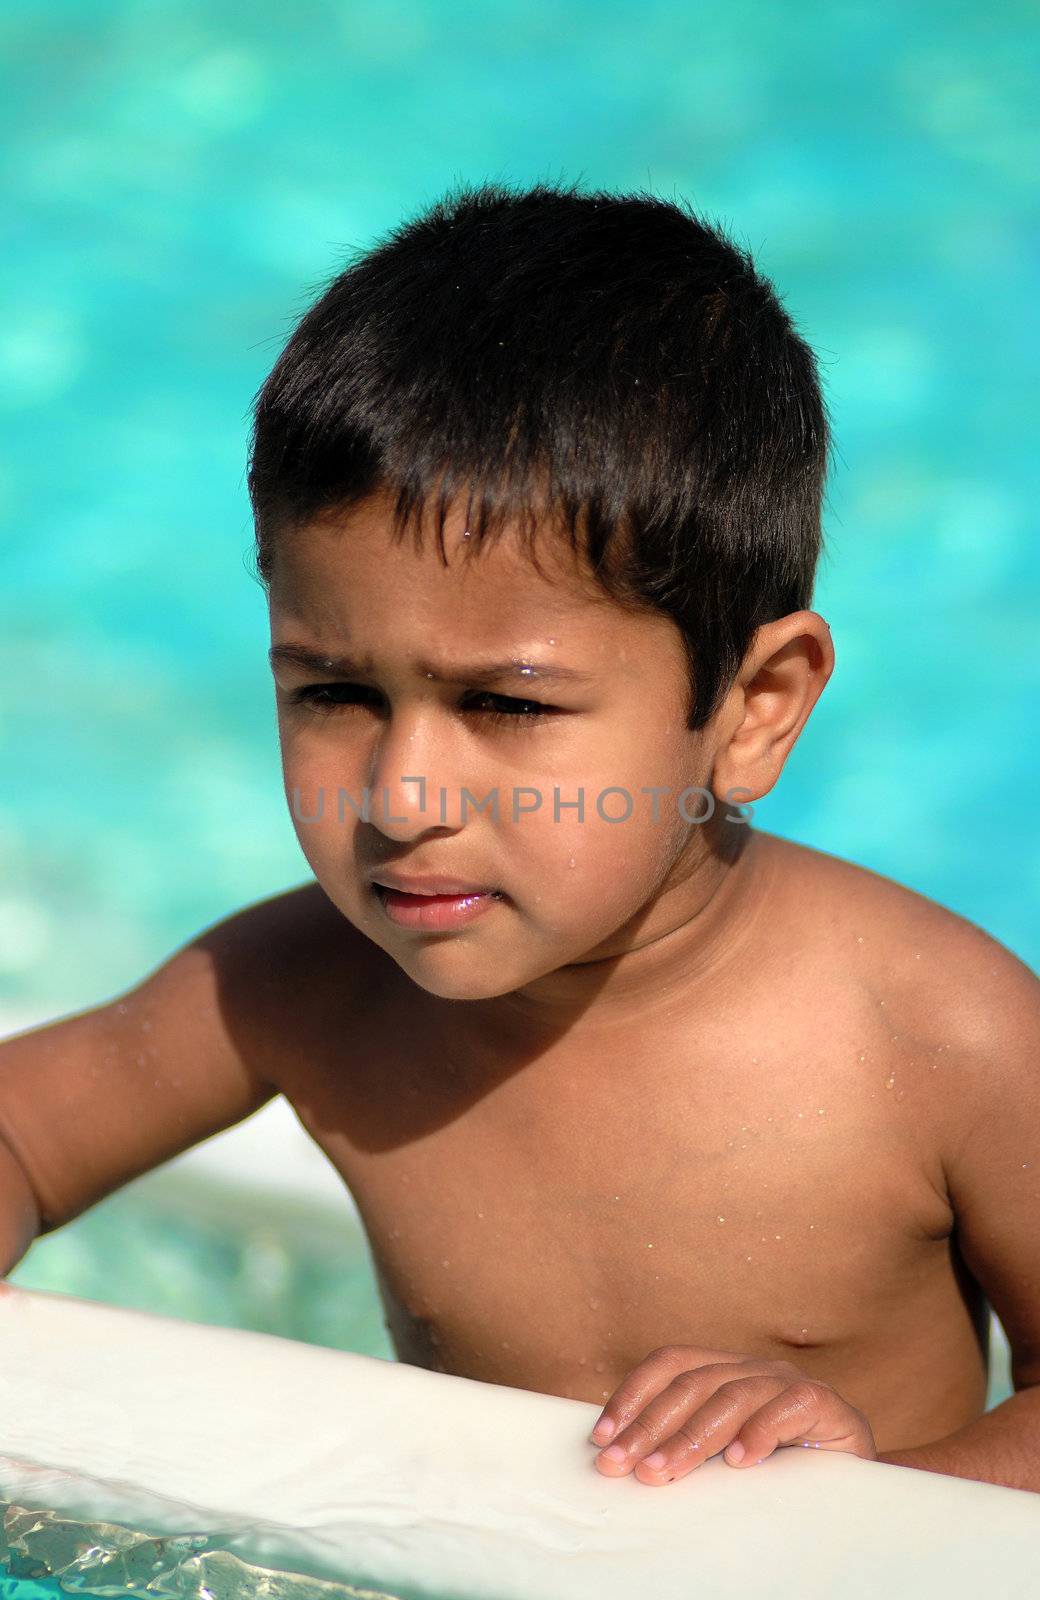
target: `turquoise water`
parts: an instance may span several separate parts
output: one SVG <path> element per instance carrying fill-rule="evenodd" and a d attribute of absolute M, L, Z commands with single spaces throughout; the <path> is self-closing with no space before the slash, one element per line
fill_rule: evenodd
<path fill-rule="evenodd" d="M 417 1600 L 401 1591 L 396 1596 L 348 1583 L 256 1566 L 221 1548 L 203 1534 L 153 1535 L 113 1523 L 77 1521 L 48 1511 L 34 1511 L 0 1500 L 0 1600 L 48 1600 L 70 1593 L 155 1597 L 165 1600 Z"/>
<path fill-rule="evenodd" d="M 215 1190 L 205 1204 L 187 1205 L 183 1189 L 166 1192 L 148 1177 L 112 1195 L 58 1231 L 38 1240 L 7 1277 L 12 1284 L 219 1326 L 241 1327 L 386 1359 L 394 1359 L 364 1237 L 344 1202 L 342 1213 L 239 1193 Z"/>

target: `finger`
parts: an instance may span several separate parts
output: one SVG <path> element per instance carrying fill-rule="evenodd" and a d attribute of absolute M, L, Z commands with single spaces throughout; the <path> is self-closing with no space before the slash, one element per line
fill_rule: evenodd
<path fill-rule="evenodd" d="M 740 1363 L 745 1359 L 739 1355 L 712 1351 L 695 1347 L 671 1345 L 654 1350 L 630 1372 L 605 1405 L 591 1433 L 592 1442 L 600 1444 L 617 1437 L 619 1430 L 624 1427 L 681 1372 L 716 1363 Z"/>
<path fill-rule="evenodd" d="M 722 1450 L 738 1435 L 747 1421 L 786 1386 L 787 1380 L 775 1375 L 753 1372 L 722 1380 L 703 1403 L 694 1407 L 664 1436 L 652 1451 L 638 1453 L 627 1463 L 639 1481 L 657 1483 L 685 1475 Z"/>
<path fill-rule="evenodd" d="M 776 1447 L 801 1444 L 806 1447 L 854 1453 L 875 1460 L 877 1453 L 872 1431 L 866 1417 L 827 1385 L 811 1380 L 803 1380 L 787 1387 L 746 1418 L 724 1455 L 731 1465 L 752 1465 L 766 1458 Z"/>
<path fill-rule="evenodd" d="M 613 1442 L 597 1459 L 615 1472 L 628 1471 L 639 1461 L 666 1449 L 668 1463 L 697 1447 L 696 1428 L 702 1431 L 718 1417 L 730 1420 L 726 1443 L 746 1418 L 789 1380 L 752 1370 L 744 1372 L 736 1363 L 720 1363 L 681 1373 L 618 1434 Z"/>

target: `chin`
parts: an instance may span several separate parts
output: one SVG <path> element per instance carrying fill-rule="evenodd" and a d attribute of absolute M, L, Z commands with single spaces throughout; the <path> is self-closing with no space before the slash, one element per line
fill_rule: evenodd
<path fill-rule="evenodd" d="M 413 962 L 402 961 L 397 953 L 389 952 L 400 968 L 415 984 L 429 994 L 446 1000 L 465 1001 L 487 1000 L 510 993 L 524 981 L 521 977 L 510 981 L 503 981 L 501 970 L 482 972 L 475 969 L 475 964 L 462 965 L 455 971 L 438 969 L 436 964 L 421 960 Z"/>
<path fill-rule="evenodd" d="M 410 976 L 416 984 L 430 994 L 443 999 L 458 1001 L 477 1001 L 500 997 L 511 992 L 517 985 L 513 983 L 504 985 L 490 976 L 483 982 L 472 975 L 462 975 L 456 980 L 444 976 L 409 972 Z"/>

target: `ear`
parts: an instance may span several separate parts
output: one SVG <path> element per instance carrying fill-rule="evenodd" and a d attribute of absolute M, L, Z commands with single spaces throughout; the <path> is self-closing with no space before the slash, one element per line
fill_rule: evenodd
<path fill-rule="evenodd" d="M 762 797 L 773 788 L 791 751 L 834 669 L 835 657 L 829 626 L 817 613 L 805 609 L 763 625 L 758 630 L 717 719 L 718 737 L 710 787 L 718 800 L 733 792 L 738 803 Z"/>

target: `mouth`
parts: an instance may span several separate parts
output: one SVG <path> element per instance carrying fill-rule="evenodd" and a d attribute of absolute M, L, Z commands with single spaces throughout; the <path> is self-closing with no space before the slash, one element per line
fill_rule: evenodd
<path fill-rule="evenodd" d="M 424 932 L 447 932 L 461 927 L 505 898 L 501 891 L 473 886 L 445 890 L 417 892 L 402 890 L 395 886 L 373 880 L 371 887 L 386 917 L 399 927 Z"/>

